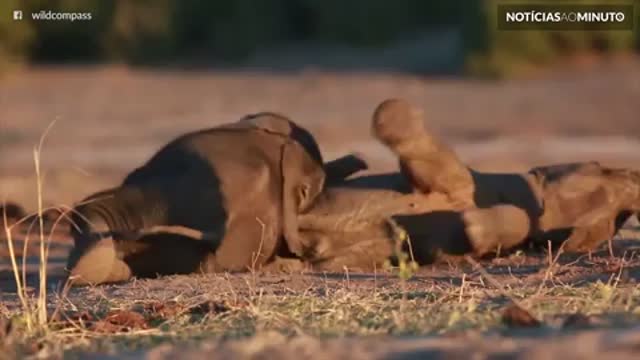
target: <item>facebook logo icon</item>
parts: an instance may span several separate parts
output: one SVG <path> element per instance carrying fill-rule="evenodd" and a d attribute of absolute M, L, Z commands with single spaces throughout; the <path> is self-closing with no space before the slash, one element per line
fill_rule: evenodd
<path fill-rule="evenodd" d="M 13 13 L 13 19 L 16 20 L 22 20 L 23 16 L 23 12 L 20 10 L 14 10 Z"/>

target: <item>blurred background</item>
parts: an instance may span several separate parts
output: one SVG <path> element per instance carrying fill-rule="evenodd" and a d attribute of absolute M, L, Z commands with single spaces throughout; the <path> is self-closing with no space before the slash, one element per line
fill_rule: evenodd
<path fill-rule="evenodd" d="M 372 172 L 394 169 L 393 157 L 369 135 L 369 120 L 374 107 L 387 97 L 403 97 L 426 108 L 428 126 L 451 144 L 469 164 L 484 170 L 509 171 L 552 162 L 597 160 L 614 165 L 636 166 L 640 165 L 640 40 L 637 17 L 640 1 L 616 1 L 637 5 L 635 31 L 500 31 L 496 30 L 496 4 L 527 1 L 467 0 L 350 0 L 209 0 L 4 0 L 0 2 L 0 198 L 15 201 L 33 211 L 36 199 L 33 148 L 52 121 L 42 153 L 45 204 L 72 203 L 97 190 L 118 184 L 123 176 L 154 153 L 162 144 L 184 132 L 238 119 L 248 113 L 267 110 L 285 113 L 315 134 L 328 160 L 353 150 L 364 153 L 374 165 Z M 30 12 L 91 12 L 91 21 L 33 21 Z M 20 22 L 12 19 L 13 10 L 22 10 L 26 16 Z M 595 3 L 571 0 L 564 3 Z"/>

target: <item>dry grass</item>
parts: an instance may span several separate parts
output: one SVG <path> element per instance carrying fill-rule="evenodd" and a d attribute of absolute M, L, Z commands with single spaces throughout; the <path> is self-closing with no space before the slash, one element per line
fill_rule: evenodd
<path fill-rule="evenodd" d="M 26 322 L 29 314 L 22 306 L 18 295 L 3 294 L 3 315 L 13 319 L 12 351 L 42 355 L 105 352 L 124 354 L 149 349 L 161 343 L 175 344 L 198 343 L 207 339 L 237 339 L 272 331 L 294 337 L 303 335 L 321 339 L 348 336 L 434 336 L 462 334 L 556 336 L 574 328 L 624 328 L 637 325 L 640 320 L 640 253 L 637 239 L 614 242 L 615 257 L 611 257 L 606 249 L 584 256 L 537 254 L 526 255 L 519 253 L 507 257 L 470 263 L 464 261 L 422 268 L 406 279 L 399 277 L 395 268 L 371 274 L 352 273 L 328 274 L 315 273 L 280 275 L 254 273 L 182 276 L 135 280 L 126 284 L 72 289 L 65 293 L 57 292 L 47 296 L 48 319 L 46 332 L 30 331 Z M 504 311 L 515 302 L 543 324 L 529 333 L 514 329 L 514 323 L 504 319 Z M 35 295 L 27 291 L 24 295 L 30 298 Z"/>
<path fill-rule="evenodd" d="M 15 224 L 9 224 L 6 213 L 3 213 L 3 227 L 5 232 L 13 274 L 15 279 L 16 289 L 21 305 L 21 316 L 25 319 L 27 333 L 39 333 L 46 332 L 48 323 L 47 315 L 47 288 L 46 288 L 48 252 L 50 243 L 45 236 L 44 230 L 42 193 L 43 189 L 42 185 L 43 179 L 41 172 L 40 162 L 43 144 L 47 134 L 56 121 L 53 121 L 45 130 L 33 151 L 35 170 L 37 181 L 37 186 L 36 190 L 38 202 L 38 209 L 37 216 L 39 235 L 39 257 L 38 278 L 45 281 L 40 281 L 40 286 L 36 300 L 34 301 L 29 297 L 26 291 L 26 272 L 25 268 L 19 268 L 16 261 L 16 252 L 14 251 L 12 229 L 28 218 L 21 219 Z M 24 242 L 24 249 L 28 248 L 28 241 L 29 237 L 27 236 Z M 27 252 L 23 250 L 23 265 L 25 261 L 24 256 Z"/>

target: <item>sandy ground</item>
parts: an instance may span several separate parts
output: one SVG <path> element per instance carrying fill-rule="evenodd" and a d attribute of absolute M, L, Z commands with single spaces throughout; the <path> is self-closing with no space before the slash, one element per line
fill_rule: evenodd
<path fill-rule="evenodd" d="M 287 302 L 297 298 L 307 301 L 314 297 L 319 303 L 315 310 L 320 321 L 327 310 L 321 304 L 324 299 L 339 309 L 349 302 L 360 302 L 363 307 L 369 306 L 367 298 L 380 298 L 403 291 L 411 295 L 412 311 L 420 311 L 420 302 L 432 296 L 445 297 L 440 300 L 426 301 L 423 306 L 437 306 L 441 302 L 458 302 L 458 295 L 475 298 L 480 312 L 493 308 L 503 308 L 508 304 L 507 289 L 536 289 L 552 273 L 551 287 L 525 298 L 524 302 L 539 309 L 548 306 L 550 315 L 542 318 L 543 326 L 516 328 L 493 325 L 486 330 L 464 327 L 460 330 L 447 330 L 444 335 L 439 335 L 442 324 L 421 330 L 419 335 L 390 335 L 375 332 L 368 336 L 315 336 L 296 330 L 299 325 L 274 320 L 255 336 L 248 338 L 208 336 L 195 341 L 181 340 L 154 346 L 137 346 L 138 350 L 121 351 L 117 346 L 103 347 L 89 351 L 73 351 L 74 357 L 82 358 L 169 359 L 178 357 L 187 359 L 228 358 L 251 359 L 275 358 L 292 359 L 321 359 L 329 357 L 339 359 L 419 359 L 423 358 L 536 359 L 540 358 L 595 359 L 602 357 L 621 359 L 635 359 L 638 355 L 640 313 L 600 312 L 597 305 L 582 325 L 572 325 L 569 320 L 570 313 L 556 314 L 551 305 L 575 301 L 570 292 L 599 288 L 592 285 L 614 283 L 621 293 L 626 288 L 632 297 L 640 279 L 640 229 L 634 232 L 625 229 L 623 236 L 634 240 L 618 240 L 614 242 L 614 258 L 605 249 L 589 255 L 562 255 L 555 262 L 554 268 L 549 268 L 547 253 L 483 260 L 484 271 L 462 261 L 425 267 L 413 276 L 403 288 L 394 275 L 382 271 L 378 273 L 338 273 L 258 274 L 179 275 L 153 279 L 141 279 L 121 285 L 78 288 L 67 293 L 64 303 L 73 304 L 72 309 L 95 309 L 99 303 L 117 309 L 149 308 L 148 304 L 162 304 L 169 310 L 172 303 L 183 308 L 192 304 L 221 304 L 217 310 L 208 310 L 211 321 L 223 321 L 225 315 L 249 309 L 255 316 L 278 319 L 278 310 L 266 300 Z M 0 301 L 7 306 L 17 306 L 17 299 L 6 286 L 0 294 Z M 288 329 L 289 335 L 269 330 L 270 326 Z M 54 276 L 50 281 L 52 290 L 58 279 Z M 433 322 L 443 321 L 434 316 Z"/>
<path fill-rule="evenodd" d="M 543 163 L 596 159 L 611 164 L 640 164 L 640 102 L 640 60 L 623 59 L 611 64 L 600 64 L 552 73 L 540 79 L 494 82 L 452 78 L 429 78 L 387 73 L 323 73 L 311 71 L 279 74 L 242 72 L 184 71 L 163 72 L 110 67 L 36 69 L 11 75 L 0 87 L 0 197 L 16 201 L 33 210 L 36 204 L 33 157 L 33 148 L 49 124 L 56 121 L 47 136 L 42 155 L 42 167 L 45 174 L 44 199 L 47 204 L 71 203 L 96 190 L 116 184 L 129 171 L 139 165 L 164 143 L 184 132 L 235 120 L 247 113 L 268 110 L 283 112 L 312 131 L 329 159 L 351 151 L 359 151 L 370 158 L 375 171 L 394 167 L 392 155 L 370 137 L 369 122 L 373 109 L 382 99 L 401 96 L 425 107 L 430 127 L 455 147 L 465 161 L 486 170 L 516 170 Z"/>
<path fill-rule="evenodd" d="M 474 334 L 453 336 L 445 338 L 439 337 L 426 338 L 422 337 L 387 339 L 375 338 L 363 339 L 335 339 L 323 340 L 308 336 L 287 337 L 278 333 L 264 333 L 248 340 L 225 342 L 207 342 L 194 347 L 159 346 L 151 351 L 100 357 L 102 359 L 173 359 L 177 358 L 200 359 L 325 359 L 329 357 L 333 359 L 396 359 L 400 360 L 437 359 L 576 359 L 636 359 L 638 355 L 637 345 L 640 341 L 640 327 L 621 330 L 596 330 L 573 334 L 563 334 L 559 336 L 551 332 L 533 337 L 514 338 L 495 335 L 487 337 Z M 95 355 L 86 355 L 79 358 L 95 358 Z"/>

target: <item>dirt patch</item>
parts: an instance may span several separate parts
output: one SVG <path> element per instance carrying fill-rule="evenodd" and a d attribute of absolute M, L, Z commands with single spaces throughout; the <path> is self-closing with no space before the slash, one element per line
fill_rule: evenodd
<path fill-rule="evenodd" d="M 22 322 L 16 322 L 15 329 L 20 335 L 22 352 L 91 356 L 115 354 L 132 358 L 166 358 L 180 354 L 193 358 L 222 354 L 242 358 L 261 356 L 292 357 L 303 353 L 314 359 L 320 351 L 340 357 L 401 358 L 433 354 L 444 357 L 463 356 L 466 350 L 493 356 L 523 357 L 571 351 L 581 357 L 582 348 L 570 349 L 558 343 L 588 339 L 599 342 L 591 349 L 594 354 L 616 351 L 625 356 L 636 350 L 629 346 L 612 349 L 602 341 L 627 341 L 630 333 L 624 330 L 640 322 L 640 233 L 626 228 L 626 239 L 613 241 L 613 256 L 606 247 L 589 254 L 515 253 L 507 256 L 470 263 L 461 258 L 423 267 L 406 282 L 387 269 L 371 273 L 318 273 L 272 274 L 252 273 L 168 276 L 154 279 L 138 279 L 123 284 L 74 288 L 60 297 L 58 291 L 60 278 L 49 279 L 52 332 L 45 338 L 27 336 Z M 15 321 L 23 316 L 18 296 L 4 289 L 0 296 L 1 312 Z M 26 277 L 33 297 L 37 294 L 37 277 L 32 273 Z M 10 288 L 13 278 L 7 276 L 2 282 L 5 289 Z M 585 329 L 597 331 L 589 335 L 571 334 Z M 464 337 L 465 350 L 458 346 Z M 345 336 L 356 336 L 351 339 L 334 338 Z"/>
<path fill-rule="evenodd" d="M 182 359 L 255 359 L 266 358 L 289 359 L 323 359 L 327 358 L 344 359 L 456 359 L 468 358 L 513 359 L 565 358 L 570 359 L 598 359 L 603 357 L 621 359 L 636 359 L 640 354 L 638 347 L 640 341 L 639 328 L 625 330 L 594 331 L 568 335 L 548 334 L 542 337 L 516 338 L 496 336 L 486 337 L 473 333 L 445 338 L 399 338 L 379 337 L 372 339 L 319 339 L 309 336 L 294 336 L 290 337 L 277 333 L 262 333 L 248 340 L 207 342 L 194 346 L 181 346 L 163 345 L 147 352 L 130 353 L 127 358 L 138 359 L 172 359 L 178 357 Z M 95 355 L 83 355 L 82 358 Z"/>

